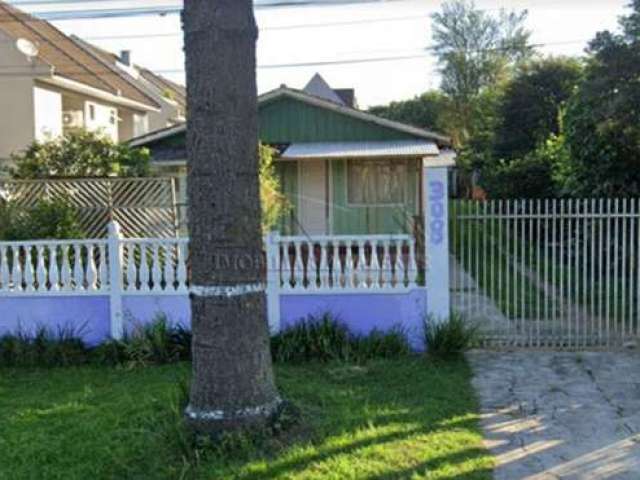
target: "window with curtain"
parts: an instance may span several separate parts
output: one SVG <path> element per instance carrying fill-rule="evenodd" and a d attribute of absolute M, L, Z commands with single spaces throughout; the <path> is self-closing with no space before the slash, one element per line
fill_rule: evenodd
<path fill-rule="evenodd" d="M 349 204 L 358 205 L 391 205 L 404 203 L 406 196 L 407 166 L 406 161 L 382 160 L 349 160 L 347 167 L 347 196 Z"/>

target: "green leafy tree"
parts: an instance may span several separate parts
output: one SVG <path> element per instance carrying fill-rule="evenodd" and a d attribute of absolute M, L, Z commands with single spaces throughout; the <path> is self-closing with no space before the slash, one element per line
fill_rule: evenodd
<path fill-rule="evenodd" d="M 495 157 L 509 160 L 523 157 L 534 150 L 551 136 L 560 134 L 561 126 L 560 118 L 561 112 L 574 92 L 582 74 L 582 66 L 579 60 L 565 57 L 552 57 L 530 61 L 524 64 L 518 70 L 514 78 L 506 86 L 500 109 L 500 124 L 496 133 L 495 146 Z"/>
<path fill-rule="evenodd" d="M 22 153 L 12 157 L 13 167 L 11 171 L 13 177 L 19 179 L 73 178 L 86 177 L 107 177 L 112 176 L 133 177 L 146 176 L 149 172 L 150 152 L 146 149 L 136 149 L 124 144 L 117 144 L 100 134 L 86 131 L 69 132 L 59 138 L 43 142 L 34 142 Z"/>
<path fill-rule="evenodd" d="M 263 233 L 267 233 L 275 227 L 283 216 L 289 211 L 290 205 L 286 198 L 281 192 L 280 183 L 274 166 L 273 159 L 274 150 L 270 147 L 261 143 L 259 147 L 260 169 L 260 193 L 262 209 L 262 227 Z"/>
<path fill-rule="evenodd" d="M 444 3 L 441 11 L 432 16 L 434 52 L 440 65 L 442 76 L 441 88 L 449 101 L 445 120 L 446 131 L 459 151 L 458 162 L 460 169 L 460 187 L 469 193 L 476 173 L 491 157 L 498 118 L 498 108 L 503 87 L 514 66 L 527 59 L 533 51 L 529 44 L 530 33 L 524 28 L 527 12 L 509 12 L 502 10 L 495 16 L 477 8 L 473 0 L 451 0 Z"/>
<path fill-rule="evenodd" d="M 59 200 L 44 200 L 37 202 L 33 208 L 26 208 L 11 201 L 5 202 L 0 206 L 0 240 L 7 241 L 54 239 L 77 239 L 86 237 L 79 224 L 77 210 L 66 201 L 58 199 Z"/>
<path fill-rule="evenodd" d="M 492 16 L 486 12 L 477 8 L 474 2 L 469 0 L 452 0 L 444 3 L 441 12 L 435 13 L 432 17 L 434 50 L 442 69 L 442 91 L 461 104 L 466 104 L 483 90 L 503 80 L 510 66 L 527 58 L 533 52 L 528 43 L 530 34 L 523 26 L 528 12 L 508 12 L 501 10 L 498 16 Z"/>
<path fill-rule="evenodd" d="M 481 178 L 481 184 L 491 198 L 507 199 L 536 198 L 551 198 L 564 195 L 562 179 L 568 162 L 569 153 L 563 135 L 551 135 L 549 139 L 541 144 L 533 151 L 520 158 L 508 160 L 499 160 L 483 170 Z"/>
<path fill-rule="evenodd" d="M 590 55 L 584 79 L 581 83 L 576 94 L 569 103 L 565 122 L 567 141 L 571 156 L 564 181 L 573 195 L 640 195 L 640 61 L 640 0 L 634 0 L 630 5 L 631 13 L 620 20 L 622 33 L 600 32 L 590 44 L 589 51 Z"/>
<path fill-rule="evenodd" d="M 442 92 L 436 91 L 430 91 L 409 100 L 393 102 L 385 106 L 374 106 L 369 109 L 370 113 L 395 121 L 406 123 L 420 128 L 429 129 L 446 132 L 447 127 L 444 116 L 447 110 L 449 100 Z"/>

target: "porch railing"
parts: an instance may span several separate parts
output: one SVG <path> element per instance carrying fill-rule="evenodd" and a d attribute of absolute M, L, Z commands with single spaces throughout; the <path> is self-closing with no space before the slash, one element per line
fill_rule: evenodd
<path fill-rule="evenodd" d="M 279 276 L 279 284 L 283 290 L 298 293 L 322 292 L 326 291 L 341 292 L 410 289 L 416 287 L 418 280 L 418 269 L 416 259 L 416 242 L 411 235 L 369 235 L 367 236 L 315 236 L 311 237 L 295 236 L 276 237 L 270 240 L 276 244 L 275 258 L 271 257 L 270 262 L 275 262 Z"/>
<path fill-rule="evenodd" d="M 159 238 L 122 238 L 116 228 L 107 239 L 41 241 L 0 242 L 0 296 L 17 295 L 59 295 L 72 294 L 95 295 L 108 294 L 115 290 L 125 294 L 149 294 L 170 295 L 188 292 L 189 280 L 188 238 L 173 239 Z M 270 286 L 284 293 L 361 292 L 380 292 L 406 290 L 416 287 L 418 280 L 415 239 L 409 235 L 335 236 L 301 237 L 270 235 L 265 242 Z"/>

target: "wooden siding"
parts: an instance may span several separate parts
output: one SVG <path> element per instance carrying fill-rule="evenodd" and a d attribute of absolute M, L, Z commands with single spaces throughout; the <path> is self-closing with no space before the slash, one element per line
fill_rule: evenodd
<path fill-rule="evenodd" d="M 405 201 L 403 206 L 352 206 L 347 203 L 347 160 L 335 160 L 330 162 L 329 174 L 330 178 L 330 216 L 328 224 L 332 227 L 328 233 L 340 235 L 385 234 L 412 233 L 413 218 L 420 213 L 417 203 L 417 193 L 419 173 L 419 160 L 398 160 L 408 162 L 407 192 Z M 276 163 L 283 192 L 292 204 L 292 210 L 287 218 L 282 220 L 281 227 L 282 234 L 299 234 L 297 215 L 298 191 L 298 169 L 297 162 L 291 161 L 285 161 Z"/>
<path fill-rule="evenodd" d="M 413 135 L 355 118 L 330 110 L 311 105 L 289 98 L 281 98 L 259 106 L 260 139 L 266 143 L 276 144 L 298 142 L 351 141 L 376 141 L 417 139 Z"/>
<path fill-rule="evenodd" d="M 335 111 L 315 106 L 291 98 L 283 97 L 259 105 L 259 136 L 262 143 L 275 144 L 286 144 L 296 142 L 378 141 L 423 139 L 413 135 L 342 114 Z M 158 162 L 176 160 L 183 160 L 186 156 L 186 133 L 182 132 L 149 143 L 145 146 L 150 149 L 154 160 Z"/>
<path fill-rule="evenodd" d="M 419 213 L 416 202 L 418 179 L 418 160 L 397 160 L 408 164 L 406 197 L 403 205 L 393 206 L 350 206 L 347 200 L 347 160 L 332 161 L 332 222 L 334 234 L 374 234 L 411 233 L 413 217 Z"/>

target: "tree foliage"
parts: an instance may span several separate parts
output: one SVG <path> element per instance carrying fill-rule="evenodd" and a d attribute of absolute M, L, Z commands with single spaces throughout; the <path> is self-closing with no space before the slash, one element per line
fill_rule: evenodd
<path fill-rule="evenodd" d="M 524 28 L 527 12 L 508 12 L 503 10 L 495 17 L 477 8 L 473 0 L 451 0 L 444 3 L 441 11 L 432 16 L 434 52 L 441 67 L 442 77 L 441 88 L 448 101 L 444 122 L 447 134 L 452 138 L 454 146 L 459 150 L 458 165 L 460 169 L 461 187 L 469 191 L 474 173 L 491 157 L 498 118 L 498 109 L 504 83 L 509 77 L 512 67 L 527 59 L 533 51 L 528 44 L 530 33 Z"/>
<path fill-rule="evenodd" d="M 289 203 L 286 198 L 281 192 L 280 183 L 273 164 L 273 156 L 274 152 L 272 148 L 261 143 L 259 147 L 260 167 L 260 193 L 262 209 L 262 229 L 264 233 L 267 233 L 278 224 L 279 220 L 286 214 L 290 207 Z"/>
<path fill-rule="evenodd" d="M 85 235 L 80 226 L 76 209 L 67 202 L 59 200 L 40 200 L 33 208 L 26 208 L 11 201 L 6 202 L 0 205 L 0 240 L 7 241 L 52 239 L 75 239 L 84 238 Z"/>
<path fill-rule="evenodd" d="M 519 158 L 508 160 L 499 160 L 484 169 L 482 173 L 481 184 L 491 198 L 506 199 L 552 198 L 564 194 L 560 179 L 563 175 L 568 161 L 568 152 L 563 136 L 552 135 L 546 141 L 542 143 L 534 150 Z"/>
<path fill-rule="evenodd" d="M 533 151 L 552 135 L 559 135 L 561 130 L 561 113 L 580 80 L 582 72 L 582 66 L 579 60 L 565 57 L 551 57 L 529 61 L 521 66 L 514 77 L 506 86 L 500 109 L 500 123 L 496 132 L 495 147 L 495 154 L 497 158 L 509 160 L 520 158 Z"/>
<path fill-rule="evenodd" d="M 118 176 L 127 177 L 137 177 L 149 175 L 150 152 L 146 149 L 135 149 L 126 144 L 117 144 L 100 134 L 86 131 L 74 131 L 55 139 L 44 142 L 34 142 L 23 153 L 13 156 L 12 160 L 15 165 L 11 172 L 14 178 L 23 179 L 98 177 Z"/>
<path fill-rule="evenodd" d="M 437 91 L 430 91 L 411 99 L 403 101 L 392 102 L 388 105 L 371 107 L 368 112 L 391 120 L 406 123 L 421 128 L 441 131 L 445 132 L 448 128 L 446 124 L 445 117 L 448 106 L 449 99 L 441 92 Z"/>
<path fill-rule="evenodd" d="M 608 31 L 600 32 L 590 44 L 590 56 L 584 78 L 576 94 L 569 103 L 566 118 L 566 134 L 571 157 L 565 181 L 577 195 L 640 195 L 640 95 L 640 0 L 634 0 L 631 4 L 632 12 L 620 21 L 622 32 L 617 34 Z"/>
<path fill-rule="evenodd" d="M 453 99 L 464 104 L 477 95 L 484 89 L 490 87 L 503 80 L 509 66 L 527 58 L 533 51 L 528 44 L 530 33 L 524 28 L 527 12 L 508 12 L 502 9 L 498 16 L 491 16 L 485 11 L 478 9 L 472 0 L 451 0 L 444 3 L 441 11 L 432 15 L 434 51 L 442 68 L 442 91 Z"/>

